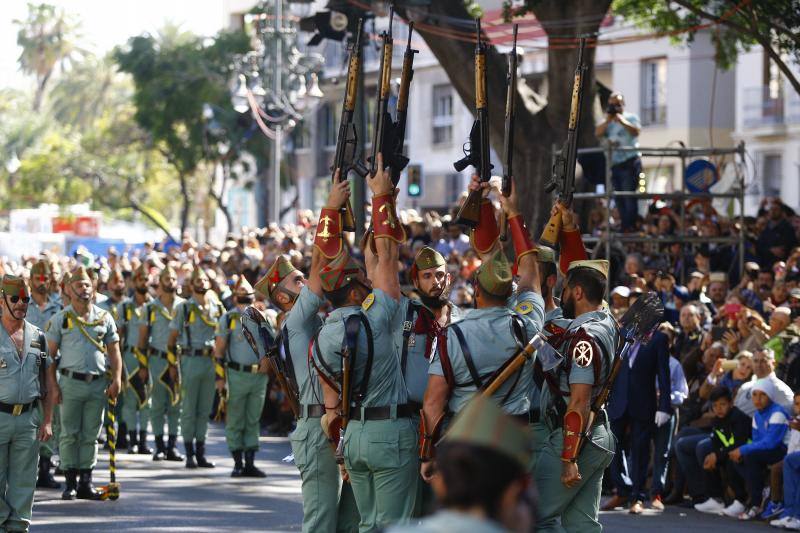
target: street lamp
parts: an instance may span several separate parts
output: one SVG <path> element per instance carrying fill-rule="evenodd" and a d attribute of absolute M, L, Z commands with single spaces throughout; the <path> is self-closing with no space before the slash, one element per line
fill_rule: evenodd
<path fill-rule="evenodd" d="M 274 148 L 273 159 L 272 210 L 275 222 L 280 222 L 281 201 L 280 196 L 280 171 L 282 152 L 283 133 L 292 129 L 307 114 L 316 109 L 323 95 L 320 89 L 317 74 L 324 66 L 324 57 L 319 54 L 301 52 L 298 47 L 297 35 L 298 29 L 293 17 L 284 15 L 284 0 L 269 0 L 261 2 L 250 14 L 245 16 L 245 23 L 252 24 L 255 31 L 253 49 L 236 59 L 234 79 L 232 85 L 231 98 L 234 109 L 242 114 L 250 110 L 266 135 L 272 139 Z"/>

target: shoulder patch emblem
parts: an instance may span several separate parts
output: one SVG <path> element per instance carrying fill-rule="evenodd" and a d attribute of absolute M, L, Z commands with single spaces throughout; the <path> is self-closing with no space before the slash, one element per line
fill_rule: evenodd
<path fill-rule="evenodd" d="M 362 309 L 365 311 L 369 309 L 374 302 L 375 297 L 374 293 L 370 293 L 364 300 L 362 303 Z"/>
<path fill-rule="evenodd" d="M 529 302 L 525 301 L 518 303 L 514 310 L 523 315 L 527 315 L 528 314 L 533 310 L 533 305 Z"/>
<path fill-rule="evenodd" d="M 577 366 L 584 368 L 588 367 L 591 363 L 593 358 L 593 348 L 591 343 L 584 340 L 582 340 L 576 343 L 572 351 L 572 357 Z"/>

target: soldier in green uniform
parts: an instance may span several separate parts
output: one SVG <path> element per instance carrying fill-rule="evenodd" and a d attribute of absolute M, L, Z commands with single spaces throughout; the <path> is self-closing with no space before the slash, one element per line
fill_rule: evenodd
<path fill-rule="evenodd" d="M 52 437 L 51 419 L 52 415 L 53 395 L 46 395 L 46 390 L 55 388 L 52 374 L 44 370 L 49 364 L 43 331 L 25 320 L 30 300 L 30 294 L 22 278 L 5 275 L 0 286 L 3 301 L 0 334 L 0 530 L 10 532 L 27 532 L 31 519 L 40 442 L 45 442 Z M 41 411 L 37 408 L 37 403 L 43 403 Z"/>
<path fill-rule="evenodd" d="M 259 446 L 260 419 L 264 404 L 268 382 L 266 353 L 269 346 L 274 344 L 274 331 L 259 310 L 252 306 L 254 299 L 254 290 L 245 277 L 240 275 L 233 288 L 235 307 L 221 316 L 217 325 L 215 346 L 216 368 L 216 387 L 221 396 L 227 391 L 225 430 L 227 443 L 234 460 L 234 467 L 230 477 L 266 477 L 265 473 L 255 466 L 254 459 Z"/>
<path fill-rule="evenodd" d="M 181 431 L 186 452 L 186 468 L 214 468 L 214 464 L 205 458 L 205 441 L 207 433 L 209 417 L 213 406 L 215 386 L 215 371 L 213 361 L 214 340 L 217 322 L 224 309 L 216 294 L 210 290 L 210 281 L 204 270 L 198 266 L 193 270 L 190 280 L 192 296 L 178 305 L 171 323 L 168 344 L 168 352 L 178 355 L 181 375 Z M 177 377 L 177 368 L 170 367 L 173 377 Z"/>
<path fill-rule="evenodd" d="M 617 338 L 617 323 L 602 305 L 609 262 L 602 260 L 572 261 L 567 272 L 561 299 L 564 318 L 570 320 L 565 329 L 550 336 L 547 344 L 537 352 L 537 359 L 543 356 L 542 351 L 552 349 L 562 356 L 561 364 L 545 373 L 546 386 L 542 390 L 541 404 L 546 423 L 551 432 L 537 462 L 534 474 L 540 494 L 538 531 L 601 531 L 598 515 L 603 472 L 611 461 L 615 445 L 604 410 L 589 425 L 591 404 L 608 380 L 616 350 Z"/>
<path fill-rule="evenodd" d="M 279 256 L 261 280 L 255 285 L 255 289 L 268 298 L 283 313 L 279 315 L 280 331 L 277 342 L 296 383 L 299 394 L 300 411 L 295 430 L 290 435 L 295 464 L 300 472 L 303 501 L 303 531 L 329 533 L 358 530 L 359 517 L 350 483 L 341 483 L 331 444 L 323 431 L 320 420 L 325 411 L 322 392 L 314 366 L 308 364 L 308 347 L 313 337 L 323 324 L 318 311 L 325 304 L 319 272 L 324 257 L 316 245 L 312 250 L 312 262 L 308 281 L 302 272 L 294 268 L 285 256 Z M 349 185 L 347 181 L 332 186 L 325 210 L 334 210 L 334 217 L 349 196 Z"/>
<path fill-rule="evenodd" d="M 415 427 L 419 427 L 423 398 L 428 382 L 428 370 L 442 329 L 452 322 L 460 320 L 464 312 L 449 300 L 450 275 L 447 271 L 445 258 L 438 251 L 426 246 L 419 250 L 409 272 L 409 277 L 421 299 L 412 299 L 401 295 L 393 327 L 395 342 L 395 349 L 400 356 L 401 368 L 408 392 L 408 403 L 413 412 L 412 419 Z M 434 505 L 433 495 L 428 484 L 420 477 L 418 481 L 418 489 L 415 516 L 431 513 Z"/>
<path fill-rule="evenodd" d="M 388 533 L 409 533 L 413 532 L 434 533 L 468 532 L 473 533 L 499 533 L 511 531 L 532 531 L 534 523 L 530 483 L 527 467 L 530 461 L 530 434 L 525 426 L 515 422 L 492 399 L 478 395 L 471 400 L 454 419 L 439 446 L 437 461 L 437 473 L 432 479 L 433 488 L 443 508 L 414 526 L 389 528 Z"/>
<path fill-rule="evenodd" d="M 120 328 L 120 305 L 125 299 L 125 280 L 120 269 L 111 269 L 106 285 L 107 294 L 97 292 L 99 277 L 97 270 L 91 269 L 89 273 L 93 281 L 95 293 L 95 304 L 101 309 L 109 313 L 115 321 L 120 339 L 120 349 L 123 350 L 125 346 L 125 339 Z M 117 418 L 118 428 L 116 446 L 121 449 L 136 445 L 136 439 L 131 444 L 128 440 L 127 426 L 124 418 Z M 125 368 L 123 368 L 122 377 L 122 383 L 123 387 L 117 400 L 117 413 L 122 413 L 124 409 L 125 397 L 124 391 L 126 380 Z M 108 440 L 108 431 L 112 423 L 107 408 L 104 413 L 104 426 L 106 430 L 105 449 L 109 449 Z"/>
<path fill-rule="evenodd" d="M 61 309 L 58 301 L 51 297 L 50 292 L 52 281 L 52 270 L 50 264 L 44 260 L 39 260 L 32 266 L 30 272 L 31 300 L 25 320 L 43 331 L 50 318 Z M 59 420 L 59 411 L 56 406 L 53 413 L 52 424 L 53 438 L 41 443 L 38 476 L 36 484 L 37 488 L 47 488 L 56 489 L 60 488 L 60 483 L 56 481 L 50 471 L 52 464 L 52 458 L 55 453 L 55 448 L 57 444 Z M 41 402 L 39 406 L 40 411 L 44 408 Z"/>
<path fill-rule="evenodd" d="M 144 353 L 138 350 L 140 328 L 147 319 L 145 306 L 151 299 L 148 291 L 149 277 L 149 269 L 144 265 L 140 265 L 133 274 L 133 296 L 123 300 L 117 307 L 117 324 L 123 347 L 123 360 L 127 382 L 122 395 L 124 399 L 121 410 L 122 420 L 128 431 L 128 453 L 136 453 L 148 456 L 152 451 L 147 445 L 147 426 L 150 419 L 150 401 L 149 396 L 152 384 L 148 370 L 148 361 Z M 143 385 L 137 392 L 128 378 L 137 373 Z"/>
<path fill-rule="evenodd" d="M 138 344 L 138 352 L 147 356 L 149 375 L 153 383 L 151 395 L 150 419 L 155 441 L 153 460 L 183 461 L 184 457 L 179 454 L 176 449 L 177 437 L 179 429 L 180 401 L 173 401 L 169 390 L 159 378 L 168 366 L 168 342 L 170 331 L 170 325 L 174 317 L 176 309 L 184 300 L 175 294 L 178 287 L 176 270 L 170 266 L 166 266 L 159 275 L 159 284 L 156 298 L 148 302 L 144 308 L 144 321 L 139 325 Z M 165 418 L 168 430 L 168 440 L 165 446 L 164 437 Z"/>
<path fill-rule="evenodd" d="M 351 413 L 341 442 L 345 477 L 349 477 L 360 516 L 360 531 L 369 531 L 395 522 L 408 520 L 413 514 L 417 489 L 416 431 L 411 420 L 411 408 L 407 405 L 408 393 L 395 351 L 393 325 L 401 294 L 398 279 L 398 243 L 405 239 L 405 234 L 397 218 L 394 203 L 394 188 L 388 172 L 382 171 L 367 180 L 373 193 L 372 218 L 377 257 L 365 246 L 365 257 L 372 280 L 368 280 L 362 268 L 342 250 L 340 241 L 341 215 L 337 209 L 323 208 L 315 243 L 326 257 L 340 250 L 335 259 L 321 269 L 320 276 L 325 295 L 334 308 L 314 341 L 313 357 L 321 380 L 327 413 L 321 420 L 327 435 L 339 441 L 337 406 L 340 402 L 336 384 L 350 384 L 352 394 L 343 393 L 342 407 Z M 350 373 L 346 372 L 345 365 L 352 364 Z M 334 251 L 328 246 L 334 238 Z M 376 167 L 383 168 L 380 158 Z"/>
<path fill-rule="evenodd" d="M 71 293 L 71 305 L 53 316 L 48 323 L 46 330 L 49 352 L 53 359 L 59 350 L 62 358 L 58 370 L 61 375 L 60 392 L 57 386 L 53 392 L 61 397 L 61 420 L 62 426 L 59 447 L 62 467 L 67 481 L 62 499 L 100 499 L 100 493 L 92 486 L 92 470 L 96 464 L 97 452 L 96 442 L 102 428 L 104 408 L 107 402 L 106 395 L 114 400 L 118 396 L 121 384 L 121 360 L 115 323 L 110 315 L 92 304 L 93 288 L 91 279 L 85 267 L 78 267 L 71 273 L 68 288 Z M 55 365 L 49 367 L 55 383 Z M 111 374 L 110 382 L 105 378 L 109 369 Z"/>
<path fill-rule="evenodd" d="M 513 292 L 512 269 L 503 251 L 495 248 L 475 272 L 474 279 L 476 309 L 469 312 L 461 321 L 451 324 L 443 334 L 429 371 L 430 376 L 425 397 L 420 455 L 422 477 L 429 482 L 435 469 L 433 461 L 433 445 L 437 440 L 447 412 L 458 413 L 477 391 L 484 389 L 495 378 L 497 372 L 544 326 L 544 303 L 542 299 L 536 250 L 517 208 L 516 195 L 513 191 L 509 198 L 501 197 L 517 257 L 516 266 L 518 277 L 517 291 Z M 505 411 L 527 426 L 530 418 L 529 390 L 533 382 L 533 364 L 524 364 L 516 374 L 501 384 L 493 396 Z M 494 222 L 494 215 L 487 213 L 486 222 Z"/>

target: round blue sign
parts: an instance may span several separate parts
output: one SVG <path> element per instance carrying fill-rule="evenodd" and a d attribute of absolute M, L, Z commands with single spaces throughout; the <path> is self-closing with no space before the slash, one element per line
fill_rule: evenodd
<path fill-rule="evenodd" d="M 686 167 L 685 176 L 686 187 L 689 192 L 694 193 L 705 193 L 709 192 L 710 187 L 719 181 L 719 177 L 717 169 L 715 165 L 709 161 L 704 159 L 699 159 L 692 162 Z"/>

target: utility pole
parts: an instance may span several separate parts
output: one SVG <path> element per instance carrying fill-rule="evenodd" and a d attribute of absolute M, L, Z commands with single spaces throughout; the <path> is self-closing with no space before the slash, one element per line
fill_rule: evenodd
<path fill-rule="evenodd" d="M 282 124 L 276 124 L 275 131 L 273 162 L 273 182 L 272 186 L 273 202 L 273 220 L 280 225 L 281 200 L 280 181 L 282 146 Z M 283 0 L 275 0 L 275 27 L 276 35 L 274 53 L 275 51 L 275 71 L 273 75 L 273 86 L 274 94 L 279 95 L 282 91 L 282 87 L 283 49 L 282 45 L 283 27 Z"/>

